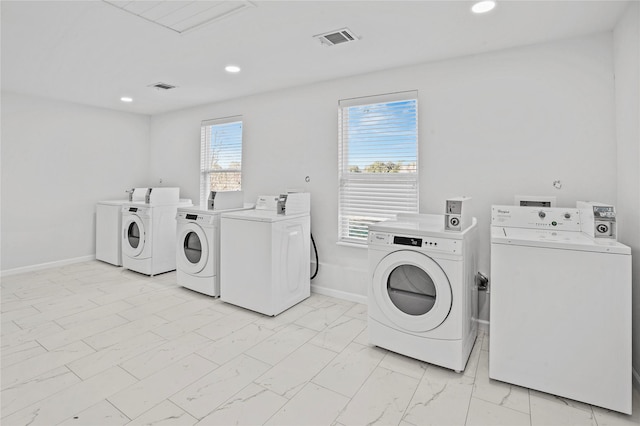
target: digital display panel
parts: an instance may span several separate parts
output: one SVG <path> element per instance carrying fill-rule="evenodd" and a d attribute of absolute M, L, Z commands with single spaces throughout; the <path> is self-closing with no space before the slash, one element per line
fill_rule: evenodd
<path fill-rule="evenodd" d="M 394 241 L 393 239 L 394 244 L 413 246 L 420 247 L 422 246 L 422 239 L 420 238 L 405 237 L 399 236 L 394 236 Z"/>

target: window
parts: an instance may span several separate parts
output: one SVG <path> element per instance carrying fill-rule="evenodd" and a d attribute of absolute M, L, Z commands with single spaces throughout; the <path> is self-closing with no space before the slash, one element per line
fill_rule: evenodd
<path fill-rule="evenodd" d="M 241 191 L 242 137 L 242 117 L 236 116 L 220 119 L 203 121 L 201 127 L 201 157 L 200 206 L 206 206 L 210 191 Z"/>
<path fill-rule="evenodd" d="M 339 241 L 361 244 L 366 244 L 368 235 L 368 225 L 392 217 L 398 213 L 418 213 L 418 173 L 417 162 L 418 156 L 417 123 L 417 91 L 363 98 L 340 100 L 339 108 Z"/>

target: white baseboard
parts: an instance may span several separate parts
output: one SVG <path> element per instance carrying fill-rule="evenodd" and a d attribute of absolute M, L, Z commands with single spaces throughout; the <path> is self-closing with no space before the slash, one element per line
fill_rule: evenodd
<path fill-rule="evenodd" d="M 0 274 L 2 277 L 24 273 L 38 271 L 51 268 L 63 266 L 93 260 L 95 260 L 95 255 L 84 256 L 75 258 L 39 264 L 16 268 L 1 271 Z"/>
<path fill-rule="evenodd" d="M 368 274 L 365 265 L 342 266 L 331 264 L 324 264 L 321 261 L 318 276 L 311 281 L 311 291 L 321 294 L 363 304 L 367 304 L 367 278 Z M 315 270 L 315 265 L 312 265 L 312 270 Z"/>
<path fill-rule="evenodd" d="M 368 302 L 367 296 L 342 291 L 312 284 L 311 287 L 311 291 L 315 293 L 340 299 L 363 304 L 367 304 Z"/>
<path fill-rule="evenodd" d="M 478 329 L 483 331 L 486 333 L 490 332 L 489 331 L 489 328 L 490 322 L 486 320 L 477 319 L 476 321 L 478 324 Z"/>

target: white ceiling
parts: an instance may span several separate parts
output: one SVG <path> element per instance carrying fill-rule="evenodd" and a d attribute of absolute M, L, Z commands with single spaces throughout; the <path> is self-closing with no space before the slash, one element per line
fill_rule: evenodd
<path fill-rule="evenodd" d="M 1 0 L 1 78 L 2 90 L 48 97 L 96 106 L 151 115 L 246 95 L 385 69 L 611 30 L 628 5 L 626 1 L 595 1 L 501 0 L 495 10 L 485 15 L 470 14 L 471 1 L 250 1 L 253 6 L 182 33 L 149 21 L 103 1 L 15 1 Z M 313 35 L 347 27 L 360 37 L 360 41 L 330 47 L 324 46 Z M 160 82 L 176 85 L 176 89 L 164 92 L 147 86 Z M 224 72 L 224 66 L 232 63 L 241 66 L 243 72 L 234 75 Z M 120 102 L 120 97 L 127 95 L 135 100 L 129 104 Z M 178 6 L 187 6 L 191 1 L 181 1 Z"/>

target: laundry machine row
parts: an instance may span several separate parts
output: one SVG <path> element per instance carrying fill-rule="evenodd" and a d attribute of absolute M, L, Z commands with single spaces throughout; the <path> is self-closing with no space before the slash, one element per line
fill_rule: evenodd
<path fill-rule="evenodd" d="M 220 216 L 226 212 L 251 209 L 254 205 L 244 206 L 242 191 L 231 191 L 217 193 L 213 210 L 207 206 L 180 207 L 177 211 L 176 263 L 177 283 L 185 288 L 215 297 L 220 296 Z"/>
<path fill-rule="evenodd" d="M 220 296 L 222 301 L 273 317 L 308 297 L 310 292 L 310 197 L 308 193 L 259 196 L 254 206 L 245 206 L 241 196 L 230 203 L 224 201 L 233 194 L 222 192 L 216 195 L 214 209 L 199 206 L 178 209 L 177 216 L 178 223 L 176 245 L 177 269 L 177 280 L 179 285 L 210 296 Z"/>
<path fill-rule="evenodd" d="M 128 203 L 135 202 L 143 202 L 148 188 L 133 188 L 128 190 L 129 196 L 128 200 L 113 200 L 99 201 L 96 206 L 96 259 L 117 266 L 122 266 L 122 244 L 121 240 L 122 220 L 122 206 Z"/>
<path fill-rule="evenodd" d="M 145 195 L 145 202 L 134 202 L 124 204 L 121 209 L 122 215 L 121 242 L 123 267 L 147 275 L 154 275 L 175 270 L 176 264 L 175 244 L 176 236 L 176 214 L 178 207 L 192 206 L 191 200 L 185 199 L 179 199 L 179 188 L 150 188 Z"/>
<path fill-rule="evenodd" d="M 310 195 L 306 193 L 294 193 L 277 196 L 259 196 L 255 208 L 251 210 L 229 212 L 221 214 L 220 263 L 220 297 L 222 301 L 270 316 L 275 316 L 310 296 Z"/>

